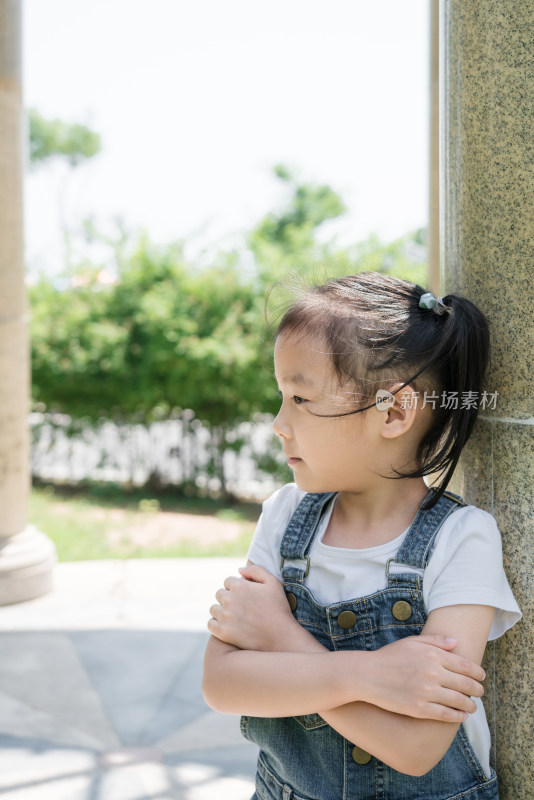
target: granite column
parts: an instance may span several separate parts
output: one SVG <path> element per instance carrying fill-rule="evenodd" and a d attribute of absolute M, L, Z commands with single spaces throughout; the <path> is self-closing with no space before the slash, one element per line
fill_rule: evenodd
<path fill-rule="evenodd" d="M 487 390 L 499 395 L 483 409 L 474 434 L 463 457 L 454 486 L 463 494 L 467 501 L 490 511 L 496 518 L 503 536 L 504 561 L 507 574 L 525 619 L 488 649 L 486 659 L 488 678 L 485 701 L 493 740 L 493 759 L 499 777 L 501 800 L 534 800 L 533 762 L 534 742 L 533 708 L 534 674 L 534 394 L 532 388 L 534 360 L 534 44 L 534 0 L 443 0 L 441 10 L 441 209 L 442 293 L 457 291 L 472 299 L 489 318 L 492 336 L 492 358 Z"/>

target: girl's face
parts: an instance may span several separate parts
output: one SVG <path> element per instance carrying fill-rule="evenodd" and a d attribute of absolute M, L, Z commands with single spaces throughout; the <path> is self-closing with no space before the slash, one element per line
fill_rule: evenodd
<path fill-rule="evenodd" d="M 334 415 L 353 410 L 355 406 L 354 387 L 350 384 L 341 385 L 333 371 L 330 356 L 325 352 L 326 347 L 320 340 L 303 338 L 287 332 L 278 337 L 274 351 L 275 374 L 282 397 L 282 406 L 273 423 L 273 430 L 281 439 L 288 464 L 293 470 L 296 483 L 301 489 L 310 492 L 345 491 L 361 491 L 367 487 L 375 471 L 376 444 L 377 418 L 381 413 L 374 409 L 350 416 L 327 418 L 320 415 Z"/>

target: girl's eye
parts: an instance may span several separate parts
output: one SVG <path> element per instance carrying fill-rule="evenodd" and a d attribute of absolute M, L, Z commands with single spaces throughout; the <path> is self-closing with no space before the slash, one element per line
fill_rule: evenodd
<path fill-rule="evenodd" d="M 295 405 L 300 405 L 306 402 L 307 402 L 304 398 L 295 395 L 290 398 L 290 400 L 294 402 Z M 283 395 L 281 391 L 277 391 L 278 399 L 283 400 Z"/>

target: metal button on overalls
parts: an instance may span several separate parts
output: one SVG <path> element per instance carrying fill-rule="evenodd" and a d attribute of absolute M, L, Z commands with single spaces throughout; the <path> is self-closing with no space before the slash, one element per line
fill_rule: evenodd
<path fill-rule="evenodd" d="M 289 591 L 286 595 L 291 611 L 293 612 L 296 610 L 297 606 L 297 599 L 294 593 L 290 592 Z"/>
<path fill-rule="evenodd" d="M 352 757 L 355 763 L 362 765 L 369 763 L 371 761 L 372 755 L 355 745 L 352 751 Z"/>
<path fill-rule="evenodd" d="M 338 625 L 342 628 L 347 630 L 353 627 L 356 623 L 356 614 L 351 611 L 343 611 L 338 615 L 337 620 Z"/>
<path fill-rule="evenodd" d="M 392 610 L 393 616 L 400 621 L 405 621 L 409 619 L 412 614 L 412 610 L 411 605 L 407 602 L 402 600 L 397 602 L 393 605 Z"/>

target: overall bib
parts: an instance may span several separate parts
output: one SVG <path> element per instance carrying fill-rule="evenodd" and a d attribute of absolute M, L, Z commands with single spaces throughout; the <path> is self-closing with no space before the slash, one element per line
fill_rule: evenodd
<path fill-rule="evenodd" d="M 302 717 L 272 718 L 243 717 L 241 723 L 242 734 L 260 747 L 254 800 L 499 800 L 495 772 L 487 779 L 461 725 L 447 753 L 431 771 L 420 777 L 408 776 L 393 769 L 342 737 L 317 714 Z M 418 511 L 394 560 L 395 575 L 387 564 L 387 588 L 374 594 L 324 606 L 318 603 L 304 583 L 309 569 L 309 552 L 321 515 L 333 494 L 306 494 L 292 517 L 282 539 L 281 548 L 283 584 L 295 618 L 329 650 L 375 650 L 404 637 L 421 633 L 427 617 L 423 599 L 421 574 L 402 572 L 402 565 L 424 571 L 437 532 L 444 521 L 464 501 L 449 493 L 444 494 L 432 509 Z"/>

